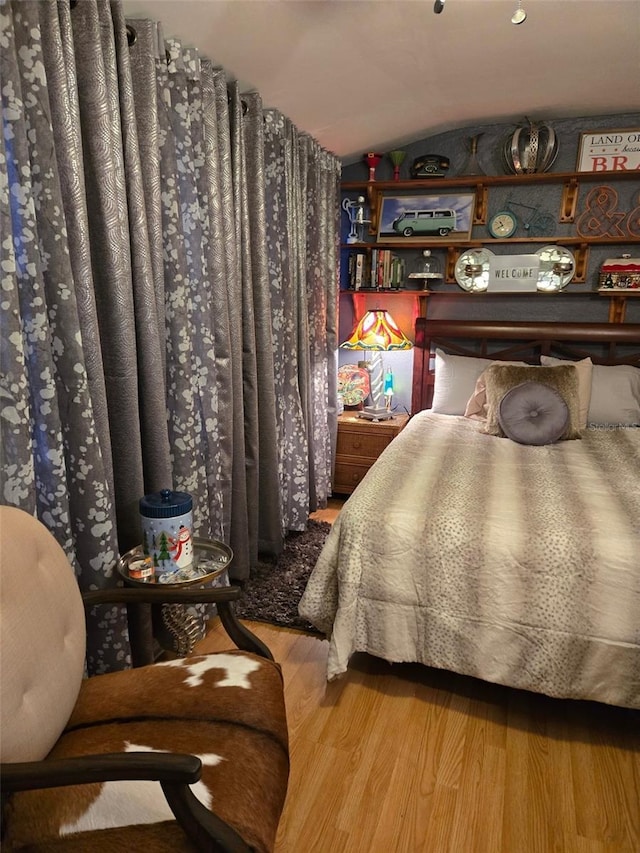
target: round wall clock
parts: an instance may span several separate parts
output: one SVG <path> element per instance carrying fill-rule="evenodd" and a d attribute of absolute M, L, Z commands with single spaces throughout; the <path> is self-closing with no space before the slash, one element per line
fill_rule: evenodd
<path fill-rule="evenodd" d="M 488 225 L 488 230 L 492 237 L 497 238 L 509 238 L 515 233 L 518 224 L 516 216 L 510 211 L 503 210 L 496 213 L 491 219 Z"/>

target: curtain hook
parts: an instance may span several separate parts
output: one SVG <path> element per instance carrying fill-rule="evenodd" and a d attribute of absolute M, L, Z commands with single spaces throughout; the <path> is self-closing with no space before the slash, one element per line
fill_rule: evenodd
<path fill-rule="evenodd" d="M 249 107 L 247 101 L 243 98 L 240 99 L 241 104 L 242 114 L 244 117 L 248 112 Z M 232 98 L 231 98 L 231 92 L 227 92 L 227 101 L 228 105 L 230 107 Z"/>

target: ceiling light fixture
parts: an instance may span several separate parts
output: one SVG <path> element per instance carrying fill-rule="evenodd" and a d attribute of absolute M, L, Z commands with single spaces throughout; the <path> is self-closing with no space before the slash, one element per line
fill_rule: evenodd
<path fill-rule="evenodd" d="M 511 22 L 515 25 L 518 25 L 524 22 L 527 18 L 527 13 L 522 7 L 522 0 L 518 0 L 518 5 L 511 18 Z M 443 11 L 446 0 L 435 0 L 433 8 L 434 13 L 439 14 Z"/>
<path fill-rule="evenodd" d="M 521 0 L 518 0 L 518 5 L 512 16 L 511 21 L 514 25 L 518 25 L 522 23 L 526 20 L 527 16 L 526 11 L 522 8 L 522 4 Z"/>

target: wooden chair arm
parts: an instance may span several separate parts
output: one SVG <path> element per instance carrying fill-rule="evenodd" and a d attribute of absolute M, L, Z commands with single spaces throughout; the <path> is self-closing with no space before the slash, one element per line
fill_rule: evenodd
<path fill-rule="evenodd" d="M 214 603 L 234 601 L 240 598 L 242 592 L 239 586 L 199 588 L 174 588 L 170 585 L 150 584 L 148 588 L 140 588 L 114 587 L 86 592 L 82 594 L 83 600 L 88 607 L 100 604 L 119 603 L 128 604 L 132 603 L 165 604 L 174 603 L 187 605 L 201 603 Z"/>
<path fill-rule="evenodd" d="M 3 763 L 0 767 L 3 792 L 8 793 L 42 788 L 63 787 L 69 785 L 93 783 L 121 780 L 136 780 L 167 781 L 171 783 L 193 784 L 200 779 L 202 764 L 195 755 L 171 753 L 141 753 L 129 752 L 88 755 L 74 758 L 14 763 Z"/>
<path fill-rule="evenodd" d="M 208 853 L 255 853 L 253 848 L 249 847 L 235 830 L 199 801 L 188 786 L 161 782 L 166 799 L 177 820 L 195 845 L 196 849 Z"/>
<path fill-rule="evenodd" d="M 189 786 L 200 779 L 202 765 L 200 759 L 191 754 L 159 753 L 133 753 L 92 754 L 76 758 L 5 764 L 0 765 L 3 797 L 18 791 L 122 780 L 150 780 L 159 782 L 176 820 L 198 849 L 207 853 L 251 853 L 251 850 L 233 828 L 208 809 L 195 797 Z"/>
<path fill-rule="evenodd" d="M 239 621 L 233 608 L 233 602 L 241 597 L 242 591 L 239 586 L 218 587 L 202 589 L 185 588 L 171 589 L 169 585 L 150 585 L 148 589 L 116 587 L 86 592 L 82 596 L 86 609 L 96 605 L 117 603 L 130 605 L 143 604 L 184 604 L 215 603 L 222 624 L 228 636 L 239 649 L 251 652 L 270 660 L 274 660 L 272 653 L 262 641 Z"/>

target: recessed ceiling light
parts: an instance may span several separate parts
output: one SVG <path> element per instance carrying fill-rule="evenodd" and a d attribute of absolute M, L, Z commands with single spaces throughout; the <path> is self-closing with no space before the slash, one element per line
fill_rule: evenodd
<path fill-rule="evenodd" d="M 523 23 L 527 19 L 527 14 L 522 7 L 521 0 L 519 0 L 517 9 L 515 11 L 511 19 L 511 22 L 516 25 Z"/>

